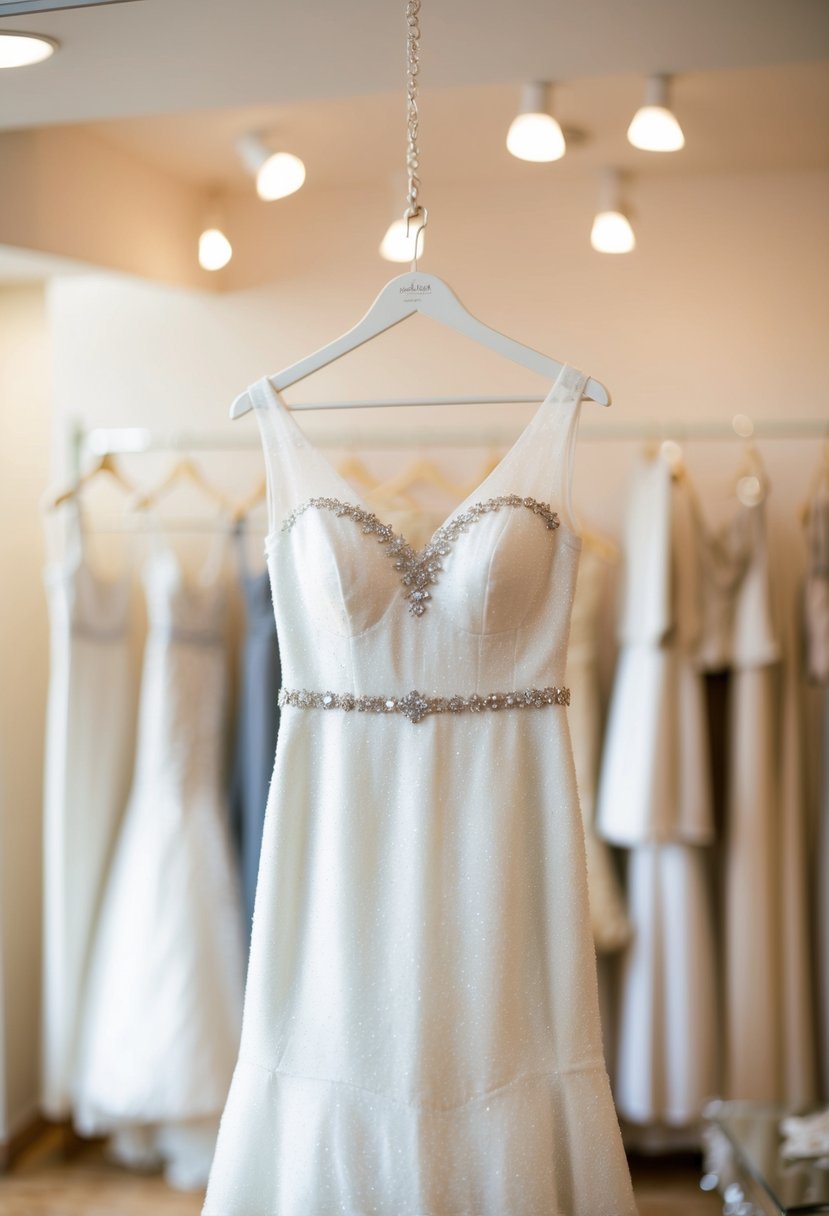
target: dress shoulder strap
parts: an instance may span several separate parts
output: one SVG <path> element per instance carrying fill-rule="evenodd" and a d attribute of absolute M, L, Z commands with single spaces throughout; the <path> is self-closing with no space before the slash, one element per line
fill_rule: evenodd
<path fill-rule="evenodd" d="M 565 365 L 550 393 L 503 463 L 503 488 L 509 490 L 513 485 L 524 487 L 523 491 L 551 504 L 564 526 L 573 532 L 578 532 L 572 502 L 573 467 L 580 408 L 587 376 L 576 368 Z"/>
<path fill-rule="evenodd" d="M 247 391 L 259 429 L 262 444 L 266 475 L 269 535 L 278 530 L 282 521 L 307 494 L 304 488 L 307 484 L 307 471 L 299 467 L 298 450 L 308 446 L 300 429 L 289 415 L 287 409 L 279 400 L 266 376 L 250 386 Z"/>

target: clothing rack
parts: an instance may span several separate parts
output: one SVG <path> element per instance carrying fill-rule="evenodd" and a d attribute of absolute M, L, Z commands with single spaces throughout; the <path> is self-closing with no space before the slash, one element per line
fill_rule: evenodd
<path fill-rule="evenodd" d="M 753 419 L 748 434 L 737 431 L 732 422 L 715 420 L 685 423 L 655 419 L 632 420 L 628 422 L 583 422 L 579 428 L 579 440 L 594 442 L 632 442 L 673 440 L 679 442 L 704 441 L 787 440 L 829 438 L 829 423 L 817 418 L 791 418 Z M 259 450 L 260 440 L 257 428 L 191 429 L 155 430 L 141 427 L 89 428 L 75 423 L 70 436 L 73 473 L 79 470 L 85 457 L 160 452 Z M 473 430 L 467 426 L 462 428 L 420 428 L 416 431 L 372 429 L 327 430 L 311 437 L 316 445 L 331 448 L 460 447 L 464 446 L 499 447 L 511 446 L 516 437 L 515 429 L 506 427 L 477 427 Z"/>

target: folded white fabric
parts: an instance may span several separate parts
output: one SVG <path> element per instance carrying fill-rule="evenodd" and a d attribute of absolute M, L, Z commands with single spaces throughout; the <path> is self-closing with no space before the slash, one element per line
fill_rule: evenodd
<path fill-rule="evenodd" d="M 781 1147 L 782 1156 L 788 1160 L 799 1158 L 816 1158 L 829 1156 L 829 1108 L 802 1117 L 788 1116 L 780 1121 L 780 1131 L 785 1138 Z"/>

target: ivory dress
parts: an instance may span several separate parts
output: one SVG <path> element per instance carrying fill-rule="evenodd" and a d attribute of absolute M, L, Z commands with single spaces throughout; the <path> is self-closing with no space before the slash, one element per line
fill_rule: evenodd
<path fill-rule="evenodd" d="M 571 621 L 566 670 L 566 685 L 571 689 L 572 701 L 569 713 L 576 775 L 586 843 L 589 897 L 594 940 L 598 954 L 614 953 L 628 942 L 631 931 L 622 890 L 608 846 L 595 831 L 594 814 L 600 755 L 601 713 L 599 674 L 599 647 L 602 605 L 607 589 L 608 560 L 586 543 L 581 554 Z"/>
<path fill-rule="evenodd" d="M 180 1187 L 204 1186 L 238 1046 L 244 978 L 243 921 L 237 869 L 231 848 L 223 775 L 227 651 L 224 630 L 228 591 L 225 578 L 189 583 L 172 548 L 157 546 L 143 570 L 149 621 L 144 657 L 136 763 L 131 793 L 118 838 L 96 934 L 84 1011 L 74 1098 L 76 1128 L 83 1134 L 113 1134 L 112 1152 L 127 1164 L 164 1163 L 169 1182 Z"/>
<path fill-rule="evenodd" d="M 65 509 L 65 553 L 49 562 L 44 574 L 50 624 L 50 667 L 45 747 L 43 830 L 43 973 L 41 1073 L 41 1107 L 49 1117 L 62 1119 L 70 1113 L 71 1076 L 75 1065 L 80 1016 L 95 925 L 112 851 L 129 785 L 133 735 L 134 687 L 129 638 L 131 567 L 116 579 L 101 578 L 90 561 L 80 508 L 74 499 Z"/>
<path fill-rule="evenodd" d="M 694 528 L 688 480 L 674 481 L 669 463 L 661 457 L 637 466 L 629 495 L 625 536 L 625 575 L 619 631 L 621 646 L 608 718 L 597 806 L 598 830 L 606 839 L 629 849 L 627 884 L 633 938 L 623 960 L 615 1080 L 617 1108 L 631 1123 L 681 1129 L 695 1123 L 717 1084 L 717 1027 L 709 849 L 713 836 L 704 689 L 692 658 L 700 624 Z"/>
<path fill-rule="evenodd" d="M 780 1074 L 781 996 L 779 853 L 779 688 L 776 678 L 780 649 L 772 624 L 764 509 L 763 505 L 740 507 L 730 522 L 720 530 L 713 531 L 698 517 L 702 612 L 696 659 L 704 671 L 729 671 L 727 740 L 726 825 L 723 853 L 723 923 L 724 1093 L 729 1097 L 772 1103 L 782 1098 Z"/>
<path fill-rule="evenodd" d="M 584 847 L 563 686 L 568 628 L 580 548 L 570 509 L 571 462 L 584 376 L 564 367 L 530 425 L 496 468 L 450 516 L 420 555 L 377 519 L 302 432 L 267 378 L 248 390 L 262 431 L 270 490 L 271 527 L 266 546 L 274 588 L 285 692 L 255 906 L 240 1053 L 219 1134 L 204 1213 L 219 1216 L 630 1216 L 635 1207 L 602 1053 Z"/>

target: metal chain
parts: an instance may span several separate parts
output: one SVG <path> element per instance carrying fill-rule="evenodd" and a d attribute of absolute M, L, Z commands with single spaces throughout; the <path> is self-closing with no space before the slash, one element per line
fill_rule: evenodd
<path fill-rule="evenodd" d="M 419 198 L 420 180 L 418 176 L 419 164 L 419 152 L 417 141 L 419 126 L 419 117 L 417 103 L 417 78 L 419 71 L 419 48 L 420 32 L 419 15 L 421 7 L 421 0 L 407 0 L 406 7 L 407 39 L 407 115 L 408 137 L 406 159 L 408 174 L 408 190 L 406 216 L 413 217 L 419 214 L 420 210 Z"/>

